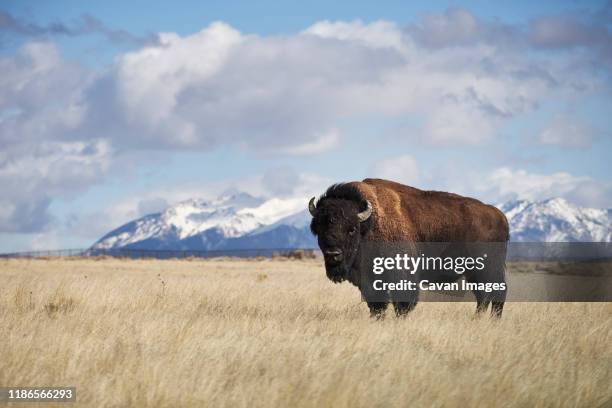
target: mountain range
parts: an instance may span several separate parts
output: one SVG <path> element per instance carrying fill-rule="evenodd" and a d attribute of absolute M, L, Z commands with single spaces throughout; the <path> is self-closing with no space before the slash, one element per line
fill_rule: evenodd
<path fill-rule="evenodd" d="M 273 249 L 292 248 L 316 248 L 316 241 L 309 229 L 310 215 L 306 208 L 308 199 L 302 198 L 283 199 L 277 198 L 263 199 L 244 193 L 225 194 L 213 200 L 190 199 L 169 207 L 162 212 L 148 215 L 130 222 L 106 234 L 93 245 L 92 249 L 197 250 Z M 554 198 L 542 201 L 512 201 L 497 206 L 506 214 L 510 225 L 511 241 L 521 242 L 612 242 L 612 209 L 585 208 L 574 205 L 562 198 Z"/>
<path fill-rule="evenodd" d="M 151 214 L 130 222 L 108 233 L 93 245 L 91 249 L 115 249 L 119 248 L 157 250 L 216 250 L 288 248 L 313 248 L 316 244 L 309 229 L 310 216 L 305 208 L 304 199 L 284 199 L 274 198 L 265 200 L 245 193 L 235 193 L 221 196 L 214 200 L 188 200 L 169 207 L 161 213 Z"/>

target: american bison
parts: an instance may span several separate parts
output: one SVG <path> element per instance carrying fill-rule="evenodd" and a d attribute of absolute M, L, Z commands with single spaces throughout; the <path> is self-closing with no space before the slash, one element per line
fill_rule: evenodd
<path fill-rule="evenodd" d="M 474 199 L 446 192 L 426 191 L 381 179 L 366 179 L 361 182 L 351 182 L 332 185 L 316 202 L 314 196 L 309 203 L 309 210 L 312 216 L 311 231 L 316 236 L 324 258 L 326 273 L 329 279 L 336 283 L 346 280 L 360 288 L 360 244 L 368 242 L 390 243 L 396 242 L 431 243 L 448 243 L 456 252 L 457 243 L 499 243 L 503 249 L 499 257 L 500 261 L 482 271 L 474 271 L 464 274 L 466 282 L 475 283 L 492 281 L 505 283 L 505 255 L 509 232 L 508 223 L 504 214 L 496 208 Z M 474 290 L 478 313 L 486 311 L 490 303 L 493 316 L 501 316 L 505 299 L 505 291 L 493 298 L 486 291 Z M 367 301 L 373 317 L 383 317 L 389 301 Z M 396 314 L 400 317 L 413 309 L 416 304 L 417 298 L 409 302 L 393 302 Z M 458 280 L 461 275 L 455 274 L 454 279 Z"/>

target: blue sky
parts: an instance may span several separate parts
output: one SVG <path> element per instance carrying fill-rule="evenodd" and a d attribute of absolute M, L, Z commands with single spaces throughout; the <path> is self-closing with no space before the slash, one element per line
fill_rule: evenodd
<path fill-rule="evenodd" d="M 140 2 L 18 1 L 0 5 L 0 167 L 0 252 L 87 246 L 111 228 L 189 197 L 213 197 L 231 188 L 262 196 L 303 197 L 319 193 L 330 183 L 373 176 L 389 178 L 422 188 L 453 191 L 496 203 L 512 199 L 537 200 L 560 196 L 583 206 L 612 207 L 609 155 L 612 147 L 612 121 L 610 117 L 612 49 L 612 7 L 609 2 L 398 2 Z"/>

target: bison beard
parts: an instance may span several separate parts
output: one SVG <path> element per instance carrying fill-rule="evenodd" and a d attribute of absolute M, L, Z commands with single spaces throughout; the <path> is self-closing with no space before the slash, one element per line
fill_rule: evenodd
<path fill-rule="evenodd" d="M 503 243 L 504 249 L 509 237 L 508 223 L 503 213 L 493 206 L 486 205 L 477 200 L 450 193 L 434 191 L 425 191 L 382 179 L 366 179 L 361 182 L 354 182 L 332 185 L 319 199 L 315 205 L 314 196 L 308 205 L 312 215 L 311 230 L 317 237 L 319 246 L 324 254 L 326 273 L 330 280 L 337 283 L 347 280 L 360 288 L 359 247 L 361 241 L 390 242 L 444 242 L 451 243 L 472 242 Z M 475 292 L 477 303 L 477 312 L 484 312 L 491 303 L 483 293 Z M 373 316 L 381 317 L 388 303 L 367 303 Z M 398 315 L 403 315 L 414 308 L 415 304 L 395 303 L 395 310 Z M 497 299 L 493 302 L 492 314 L 498 317 L 502 314 L 504 302 Z M 495 273 L 504 281 L 505 262 L 501 262 Z M 477 282 L 486 276 L 471 276 Z"/>
<path fill-rule="evenodd" d="M 332 282 L 336 283 L 340 283 L 346 280 L 349 270 L 345 263 L 342 263 L 338 265 L 329 265 L 331 266 L 326 265 L 325 267 L 327 276 Z"/>

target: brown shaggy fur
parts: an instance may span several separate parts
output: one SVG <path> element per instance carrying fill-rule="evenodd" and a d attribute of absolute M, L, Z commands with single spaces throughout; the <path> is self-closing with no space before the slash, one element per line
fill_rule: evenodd
<path fill-rule="evenodd" d="M 425 191 L 386 180 L 369 178 L 359 182 L 349 183 L 359 190 L 364 197 L 372 204 L 372 227 L 367 237 L 368 240 L 377 241 L 448 242 L 506 242 L 509 238 L 509 229 L 507 220 L 504 214 L 493 206 L 484 204 L 478 200 L 451 193 L 435 191 Z"/>

